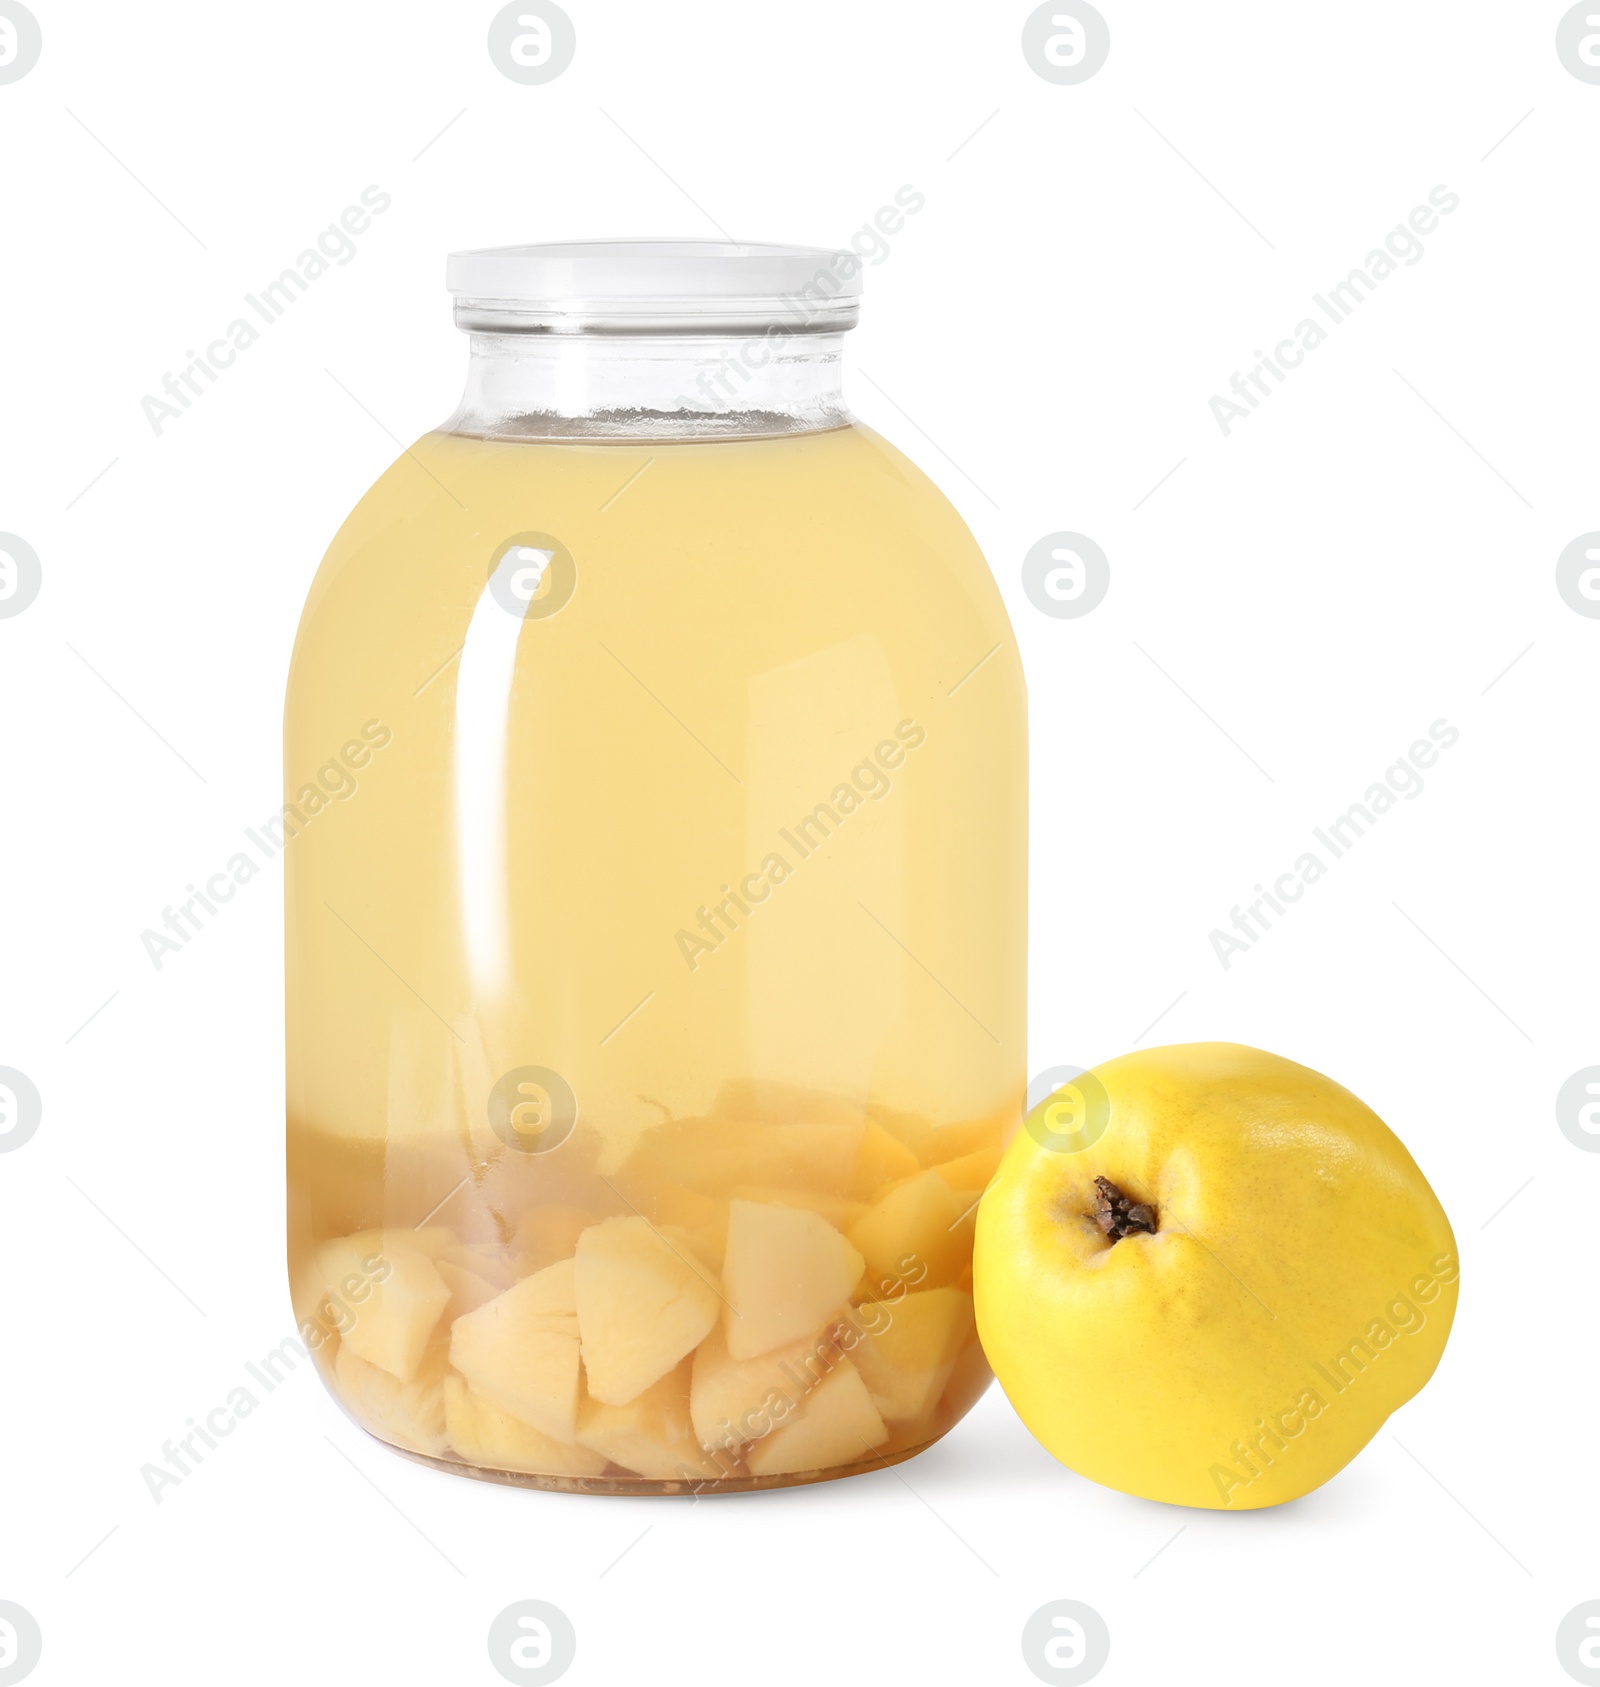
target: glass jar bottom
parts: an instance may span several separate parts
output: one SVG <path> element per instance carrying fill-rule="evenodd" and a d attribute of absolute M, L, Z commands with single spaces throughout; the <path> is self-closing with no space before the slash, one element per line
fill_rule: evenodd
<path fill-rule="evenodd" d="M 504 1471 L 471 1464 L 457 1458 L 432 1456 L 393 1443 L 358 1425 L 373 1441 L 411 1461 L 456 1476 L 500 1485 L 570 1494 L 675 1497 L 679 1498 L 754 1493 L 826 1482 L 880 1471 L 914 1458 L 943 1438 L 938 1435 L 918 1444 L 882 1454 L 874 1453 L 872 1463 L 860 1462 L 811 1471 L 763 1476 L 738 1476 L 700 1482 L 643 1479 L 633 1475 L 589 1477 Z"/>

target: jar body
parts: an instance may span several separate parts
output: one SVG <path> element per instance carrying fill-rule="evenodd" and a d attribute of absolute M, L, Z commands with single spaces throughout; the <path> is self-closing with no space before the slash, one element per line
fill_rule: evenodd
<path fill-rule="evenodd" d="M 339 533 L 313 586 L 296 645 L 286 709 L 286 925 L 290 1267 L 297 1320 L 332 1390 L 359 1423 L 401 1450 L 503 1480 L 591 1491 L 717 1491 L 815 1480 L 907 1456 L 945 1432 L 989 1381 L 970 1315 L 973 1208 L 1019 1115 L 1025 1080 L 1026 718 L 1021 668 L 1000 596 L 973 539 L 935 487 L 869 430 L 849 425 L 773 438 L 596 443 L 428 434 L 373 487 Z"/>

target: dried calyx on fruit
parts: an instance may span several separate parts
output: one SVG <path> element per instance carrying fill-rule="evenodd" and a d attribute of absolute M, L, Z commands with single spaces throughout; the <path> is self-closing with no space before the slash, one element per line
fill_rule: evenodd
<path fill-rule="evenodd" d="M 1096 1177 L 1097 1202 L 1093 1220 L 1102 1233 L 1113 1243 L 1133 1233 L 1154 1234 L 1157 1229 L 1156 1209 L 1150 1204 L 1132 1201 L 1111 1181 L 1103 1177 Z"/>

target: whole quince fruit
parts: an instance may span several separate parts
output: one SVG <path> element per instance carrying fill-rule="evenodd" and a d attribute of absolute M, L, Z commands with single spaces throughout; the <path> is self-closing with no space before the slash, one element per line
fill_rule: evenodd
<path fill-rule="evenodd" d="M 1399 1139 L 1356 1097 L 1318 1072 L 1244 1045 L 1205 1043 L 1134 1052 L 1086 1072 L 1036 1108 L 1006 1154 L 979 1207 L 973 1267 L 977 1322 L 988 1361 L 1026 1426 L 1059 1461 L 1102 1484 L 1149 1499 L 1212 1509 L 1254 1509 L 1298 1498 L 1338 1473 L 1435 1371 L 1458 1303 L 1458 1263 L 1452 1229 L 1430 1186 Z"/>

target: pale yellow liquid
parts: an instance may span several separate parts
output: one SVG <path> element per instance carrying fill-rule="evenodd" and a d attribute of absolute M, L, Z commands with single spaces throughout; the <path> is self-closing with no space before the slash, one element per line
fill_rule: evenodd
<path fill-rule="evenodd" d="M 497 1286 L 571 1253 L 582 1226 L 620 1213 L 686 1229 L 714 1278 L 731 1198 L 805 1199 L 845 1233 L 888 1192 L 941 1163 L 966 1208 L 1018 1116 L 1025 1076 L 1025 694 L 1015 644 L 992 576 L 959 518 L 921 474 L 875 434 L 855 427 L 762 440 L 591 446 L 427 435 L 372 488 L 338 534 L 312 588 L 296 646 L 286 711 L 288 1091 L 291 1274 L 302 1321 L 323 1306 L 318 1246 L 369 1229 L 469 1244 Z M 551 1152 L 520 1153 L 490 1127 L 489 1092 L 503 1074 L 528 1065 L 559 1072 L 577 1099 L 579 1127 Z M 521 621 L 485 598 L 491 562 L 511 536 L 552 534 L 575 559 L 576 587 L 558 614 Z M 988 1380 L 972 1337 L 934 1407 L 859 1455 L 866 1466 L 936 1438 Z M 349 1407 L 385 1439 L 448 1460 L 462 1455 L 370 1402 L 386 1398 L 384 1377 Z M 852 1120 L 861 1146 L 842 1163 L 837 1137 L 814 1156 L 763 1131 Z M 970 1215 L 959 1219 L 925 1286 L 969 1287 Z M 434 1331 L 430 1376 L 446 1365 L 455 1298 Z M 591 1486 L 653 1484 L 614 1461 Z M 881 1273 L 851 1298 L 882 1296 Z"/>

